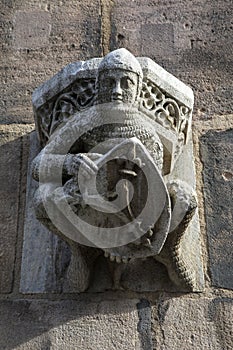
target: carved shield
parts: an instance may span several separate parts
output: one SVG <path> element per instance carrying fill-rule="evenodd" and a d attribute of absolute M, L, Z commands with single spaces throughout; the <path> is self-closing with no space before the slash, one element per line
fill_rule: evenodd
<path fill-rule="evenodd" d="M 93 237 L 92 234 L 85 236 L 91 241 L 95 241 L 96 245 L 105 248 L 121 246 L 143 239 L 149 230 L 153 230 L 153 236 L 151 232 L 151 248 L 156 255 L 162 248 L 168 232 L 170 220 L 170 205 L 169 198 L 166 187 L 158 169 L 148 151 L 136 137 L 123 140 L 96 162 L 99 170 L 96 175 L 87 179 L 80 170 L 78 180 L 79 188 L 86 207 L 81 216 L 82 220 L 91 222 L 92 225 L 103 229 L 98 231 L 97 237 Z M 161 220 L 165 214 L 167 218 L 161 226 Z"/>

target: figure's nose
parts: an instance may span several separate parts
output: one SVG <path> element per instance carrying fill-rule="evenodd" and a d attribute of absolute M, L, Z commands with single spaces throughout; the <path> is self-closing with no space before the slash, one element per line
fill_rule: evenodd
<path fill-rule="evenodd" d="M 114 97 L 118 97 L 122 96 L 122 90 L 121 86 L 120 81 L 116 81 L 116 82 L 113 89 L 112 93 Z"/>

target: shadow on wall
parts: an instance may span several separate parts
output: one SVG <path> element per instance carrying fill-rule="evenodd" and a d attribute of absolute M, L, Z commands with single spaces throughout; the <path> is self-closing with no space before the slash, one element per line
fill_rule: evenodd
<path fill-rule="evenodd" d="M 139 302 L 139 300 L 132 300 L 124 301 L 123 298 L 113 301 L 100 301 L 96 303 L 85 300 L 79 301 L 66 300 L 54 301 L 35 300 L 7 301 L 0 302 L 1 317 L 0 324 L 1 329 L 0 346 L 1 350 L 23 349 L 44 350 L 52 348 L 61 349 L 95 349 L 99 348 L 116 349 L 141 349 L 141 344 L 147 344 L 147 349 L 152 349 L 151 330 L 151 315 L 149 302 Z"/>
<path fill-rule="evenodd" d="M 211 130 L 201 137 L 201 156 L 204 167 L 203 168 L 204 191 L 206 220 L 207 226 L 207 232 L 209 255 L 209 262 L 212 284 L 217 287 L 222 288 L 233 289 L 233 274 L 232 270 L 233 262 L 232 246 L 233 242 L 232 230 L 233 212 L 233 204 L 232 200 L 233 196 L 233 129 L 229 129 L 224 131 L 218 132 Z"/>
<path fill-rule="evenodd" d="M 27 133 L 33 128 L 33 125 L 24 125 L 13 124 L 9 125 L 0 125 L 0 157 L 1 161 L 0 174 L 0 196 L 1 200 L 0 211 L 0 254 L 1 258 L 0 281 L 0 294 L 11 293 L 13 288 L 14 268 L 16 257 L 17 235 L 22 235 L 17 231 L 20 231 L 24 213 L 24 203 L 26 188 L 26 184 L 27 168 L 23 168 L 27 163 L 27 156 L 23 150 L 23 149 L 28 150 L 29 140 Z M 18 221 L 20 217 L 22 221 Z"/>
<path fill-rule="evenodd" d="M 105 301 L 100 301 L 104 296 L 99 294 L 92 297 L 92 302 L 88 297 L 83 297 L 78 300 L 62 300 L 56 301 L 32 300 L 0 301 L 0 310 L 1 314 L 0 325 L 1 329 L 0 346 L 1 350 L 26 349 L 40 350 L 57 349 L 77 349 L 82 350 L 86 349 L 135 350 L 143 349 L 152 350 L 156 344 L 166 349 L 190 349 L 196 347 L 202 349 L 232 349 L 232 339 L 231 335 L 232 323 L 232 300 L 227 298 L 218 298 L 211 300 L 207 298 L 189 298 L 179 295 L 172 297 L 161 295 L 156 304 L 151 306 L 147 300 L 130 299 L 126 300 L 125 295 L 105 295 Z"/>

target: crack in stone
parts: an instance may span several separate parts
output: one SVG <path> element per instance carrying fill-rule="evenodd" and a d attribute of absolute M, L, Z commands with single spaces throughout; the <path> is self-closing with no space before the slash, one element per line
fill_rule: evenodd
<path fill-rule="evenodd" d="M 112 9 L 114 5 L 114 0 L 100 0 L 101 14 L 101 38 L 102 54 L 105 55 L 110 51 L 111 30 L 111 17 Z"/>
<path fill-rule="evenodd" d="M 137 303 L 138 317 L 139 319 L 137 327 L 137 330 L 139 334 L 139 338 L 141 343 L 141 349 L 144 350 L 153 350 L 152 336 L 151 331 L 151 306 L 148 300 L 144 299 L 141 299 L 139 303 Z"/>

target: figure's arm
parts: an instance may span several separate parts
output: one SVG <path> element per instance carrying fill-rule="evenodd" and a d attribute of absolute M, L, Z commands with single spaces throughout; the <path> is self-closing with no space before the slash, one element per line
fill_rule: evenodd
<path fill-rule="evenodd" d="M 86 173 L 87 177 L 89 173 L 91 175 L 97 171 L 97 167 L 93 160 L 97 159 L 102 155 L 94 153 L 90 153 L 84 154 L 85 153 L 73 154 L 69 153 L 65 155 L 53 154 L 46 153 L 43 149 L 38 155 L 32 162 L 32 174 L 33 178 L 37 181 L 50 182 L 57 182 L 61 181 L 61 177 L 64 178 L 69 178 L 73 176 L 77 175 L 79 168 L 82 163 L 82 170 Z"/>

